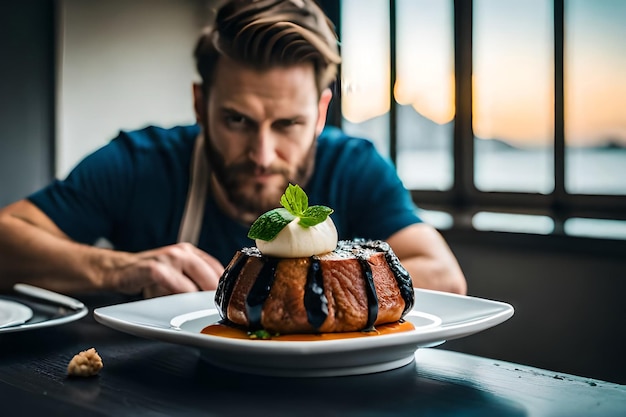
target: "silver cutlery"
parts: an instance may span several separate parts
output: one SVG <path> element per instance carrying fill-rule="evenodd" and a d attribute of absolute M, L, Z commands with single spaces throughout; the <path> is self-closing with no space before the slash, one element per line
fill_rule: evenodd
<path fill-rule="evenodd" d="M 13 288 L 16 292 L 35 298 L 48 301 L 75 310 L 83 309 L 86 306 L 80 301 L 65 295 L 61 294 L 45 289 L 27 284 L 19 283 L 13 286 Z"/>

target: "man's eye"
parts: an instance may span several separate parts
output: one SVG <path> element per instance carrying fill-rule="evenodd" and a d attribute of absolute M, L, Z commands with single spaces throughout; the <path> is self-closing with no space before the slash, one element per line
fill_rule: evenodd
<path fill-rule="evenodd" d="M 226 123 L 229 127 L 236 128 L 242 128 L 246 127 L 248 123 L 247 119 L 243 116 L 237 115 L 231 115 L 226 117 Z"/>
<path fill-rule="evenodd" d="M 280 128 L 281 129 L 285 129 L 293 126 L 297 124 L 297 121 L 295 120 L 290 120 L 286 119 L 284 120 L 280 120 L 275 123 L 276 127 Z"/>

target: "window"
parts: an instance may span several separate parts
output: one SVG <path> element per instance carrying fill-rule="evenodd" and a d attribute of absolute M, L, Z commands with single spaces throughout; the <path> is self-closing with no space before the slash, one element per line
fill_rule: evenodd
<path fill-rule="evenodd" d="M 517 191 L 547 194 L 554 190 L 553 144 L 554 128 L 553 73 L 553 17 L 550 2 L 543 0 L 474 0 L 473 21 L 473 94 L 474 170 L 476 187 L 483 191 Z"/>
<path fill-rule="evenodd" d="M 342 43 L 342 126 L 350 133 L 373 139 L 383 154 L 389 156 L 418 205 L 440 223 L 457 228 L 513 231 L 540 234 L 626 238 L 623 226 L 626 215 L 626 49 L 625 2 L 618 0 L 589 1 L 585 0 L 342 0 L 339 30 Z"/>
<path fill-rule="evenodd" d="M 371 138 L 383 155 L 389 156 L 389 132 L 390 120 L 389 116 L 390 104 L 389 86 L 390 82 L 389 17 L 389 8 L 386 2 L 378 0 L 343 0 L 341 11 L 341 23 L 342 27 L 341 48 L 343 62 L 341 66 L 341 108 L 343 128 L 349 133 L 356 136 Z"/>
<path fill-rule="evenodd" d="M 565 142 L 566 146 L 565 184 L 567 192 L 579 194 L 626 194 L 626 26 L 626 2 L 619 0 L 608 0 L 593 2 L 586 0 L 567 0 L 565 12 L 565 36 L 567 41 L 565 51 Z"/>
<path fill-rule="evenodd" d="M 397 0 L 396 5 L 396 77 L 393 89 L 393 98 L 396 103 L 397 145 L 396 163 L 399 174 L 408 188 L 415 189 L 450 190 L 453 184 L 452 138 L 454 114 L 453 17 L 451 2 L 436 0 Z M 429 40 L 424 42 L 414 42 L 417 39 Z"/>

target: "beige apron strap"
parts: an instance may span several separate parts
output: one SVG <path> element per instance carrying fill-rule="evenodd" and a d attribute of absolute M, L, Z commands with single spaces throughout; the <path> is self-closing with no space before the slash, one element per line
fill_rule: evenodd
<path fill-rule="evenodd" d="M 197 245 L 202 224 L 207 193 L 209 182 L 209 166 L 204 147 L 204 135 L 198 134 L 191 158 L 190 179 L 188 193 L 179 231 L 178 242 L 188 242 Z"/>
<path fill-rule="evenodd" d="M 178 242 L 188 242 L 197 246 L 203 218 L 205 204 L 209 181 L 209 166 L 204 149 L 204 138 L 202 134 L 198 134 L 191 157 L 190 172 L 190 179 L 187 197 L 178 235 Z M 143 289 L 144 298 L 150 298 L 159 296 L 165 294 L 159 286 L 153 284 Z"/>

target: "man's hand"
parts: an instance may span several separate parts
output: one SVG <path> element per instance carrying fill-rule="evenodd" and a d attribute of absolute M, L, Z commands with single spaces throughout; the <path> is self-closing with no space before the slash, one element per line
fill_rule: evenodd
<path fill-rule="evenodd" d="M 95 291 L 101 290 L 137 294 L 149 287 L 145 294 L 151 296 L 201 290 L 214 290 L 224 269 L 219 261 L 205 252 L 188 243 L 181 243 L 137 253 L 124 252 L 85 245 L 73 241 L 58 228 L 54 222 L 28 200 L 21 200 L 0 210 L 0 289 L 9 290 L 16 282 L 23 282 L 60 292 Z"/>
<path fill-rule="evenodd" d="M 217 259 L 189 243 L 180 243 L 168 246 L 135 254 L 132 261 L 126 265 L 113 269 L 105 278 L 108 282 L 103 284 L 107 287 L 111 287 L 121 292 L 131 294 L 143 291 L 145 298 L 177 293 L 190 292 L 201 290 L 212 290 L 216 289 L 218 281 L 225 269 Z"/>

